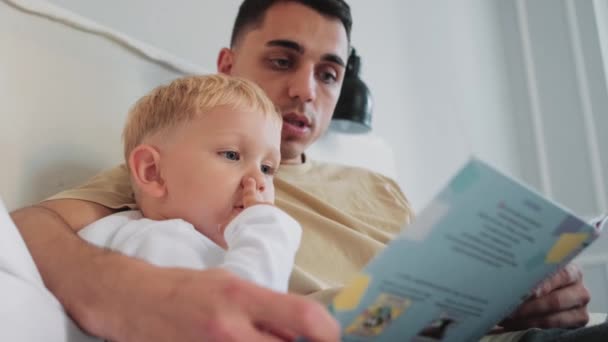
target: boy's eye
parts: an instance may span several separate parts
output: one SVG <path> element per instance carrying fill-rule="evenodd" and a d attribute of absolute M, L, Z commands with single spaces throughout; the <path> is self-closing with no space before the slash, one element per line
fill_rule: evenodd
<path fill-rule="evenodd" d="M 227 159 L 231 160 L 236 161 L 240 160 L 240 155 L 238 152 L 234 151 L 224 151 L 219 153 L 224 156 Z"/>
<path fill-rule="evenodd" d="M 269 175 L 273 175 L 274 173 L 274 168 L 270 166 L 266 165 L 262 165 L 261 168 L 262 173 Z"/>

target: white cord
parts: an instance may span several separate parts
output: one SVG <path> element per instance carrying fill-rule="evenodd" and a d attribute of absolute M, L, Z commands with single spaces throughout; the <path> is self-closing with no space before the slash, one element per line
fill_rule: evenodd
<path fill-rule="evenodd" d="M 58 22 L 81 31 L 101 36 L 126 48 L 137 55 L 149 60 L 162 66 L 183 74 L 208 74 L 208 70 L 200 66 L 181 59 L 169 53 L 137 40 L 115 30 L 103 26 L 91 20 L 43 0 L 2 0 L 7 4 L 23 12 L 41 17 Z"/>

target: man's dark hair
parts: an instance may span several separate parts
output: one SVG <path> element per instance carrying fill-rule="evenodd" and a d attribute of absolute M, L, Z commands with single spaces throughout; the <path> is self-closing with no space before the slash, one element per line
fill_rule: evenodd
<path fill-rule="evenodd" d="M 231 46 L 234 46 L 240 35 L 247 29 L 256 25 L 260 25 L 267 10 L 273 5 L 280 2 L 294 2 L 306 6 L 327 17 L 338 19 L 342 22 L 346 32 L 349 43 L 350 41 L 350 33 L 352 25 L 352 19 L 349 5 L 343 0 L 244 0 L 239 9 L 233 28 L 231 39 Z"/>

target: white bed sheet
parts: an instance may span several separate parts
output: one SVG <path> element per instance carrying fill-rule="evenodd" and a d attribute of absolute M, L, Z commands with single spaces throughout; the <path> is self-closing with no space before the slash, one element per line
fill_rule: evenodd
<path fill-rule="evenodd" d="M 45 287 L 24 242 L 10 218 L 2 201 L 0 198 L 0 291 L 2 298 L 0 308 L 0 341 L 36 342 L 40 341 L 55 342 L 87 342 L 100 340 L 84 334 L 69 318 L 59 303 Z"/>

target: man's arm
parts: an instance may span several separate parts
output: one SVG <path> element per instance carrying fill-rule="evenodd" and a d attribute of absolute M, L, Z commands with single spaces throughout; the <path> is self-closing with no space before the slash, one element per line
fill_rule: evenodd
<path fill-rule="evenodd" d="M 275 336 L 291 337 L 300 335 L 309 337 L 313 341 L 338 341 L 339 331 L 337 324 L 320 305 L 299 296 L 275 293 L 239 279 L 224 270 L 197 271 L 173 268 L 159 268 L 138 260 L 97 248 L 81 240 L 74 232 L 96 219 L 111 213 L 109 209 L 90 202 L 75 200 L 55 200 L 13 212 L 12 217 L 19 229 L 47 286 L 81 327 L 92 334 L 113 340 L 130 341 L 166 341 L 170 340 L 189 341 L 211 340 L 232 341 L 273 341 Z"/>

